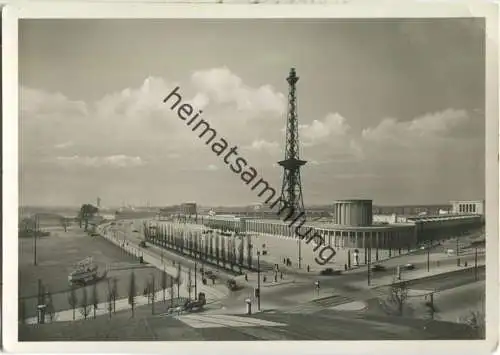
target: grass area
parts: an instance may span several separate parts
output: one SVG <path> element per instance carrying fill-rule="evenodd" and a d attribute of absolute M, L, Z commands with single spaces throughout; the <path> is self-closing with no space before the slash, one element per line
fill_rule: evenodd
<path fill-rule="evenodd" d="M 37 240 L 37 265 L 33 264 L 34 254 L 33 239 L 19 239 L 19 296 L 25 300 L 25 313 L 26 317 L 34 316 L 37 298 L 39 278 L 45 287 L 51 292 L 54 306 L 56 311 L 70 308 L 67 298 L 70 287 L 68 280 L 68 275 L 73 269 L 73 265 L 86 257 L 91 256 L 101 272 L 111 268 L 107 275 L 108 279 L 117 278 L 118 298 L 122 298 L 128 296 L 130 273 L 134 271 L 136 278 L 136 294 L 142 294 L 147 280 L 154 275 L 157 284 L 159 284 L 161 272 L 155 268 L 140 264 L 137 258 L 127 254 L 120 248 L 99 237 L 91 237 L 76 225 L 72 225 L 65 233 L 62 227 L 51 231 L 51 235 Z M 98 297 L 100 302 L 105 302 L 107 291 L 107 279 L 97 282 Z M 78 289 L 77 298 L 81 299 L 83 289 Z M 90 296 L 92 286 L 87 286 L 87 292 Z"/>

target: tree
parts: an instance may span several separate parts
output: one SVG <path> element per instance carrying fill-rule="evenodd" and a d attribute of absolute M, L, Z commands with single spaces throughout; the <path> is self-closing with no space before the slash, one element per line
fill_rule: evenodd
<path fill-rule="evenodd" d="M 91 299 L 91 303 L 93 307 L 93 312 L 94 320 L 96 317 L 96 312 L 98 308 L 99 301 L 97 289 L 97 285 L 98 284 L 94 283 L 92 289 Z"/>
<path fill-rule="evenodd" d="M 22 324 L 26 323 L 25 322 L 26 314 L 26 303 L 24 298 L 20 298 L 19 300 L 18 311 L 19 322 Z"/>
<path fill-rule="evenodd" d="M 98 213 L 99 209 L 91 204 L 83 204 L 80 209 L 78 216 L 79 217 L 80 229 L 82 225 L 82 220 L 85 221 L 85 231 L 87 231 L 88 227 L 88 220 L 96 214 Z"/>
<path fill-rule="evenodd" d="M 106 296 L 107 308 L 109 316 L 109 318 L 111 318 L 113 310 L 114 303 L 112 302 L 114 301 L 113 294 L 113 288 L 111 284 L 109 278 L 107 281 L 107 292 Z"/>
<path fill-rule="evenodd" d="M 191 296 L 192 282 L 192 277 L 191 270 L 189 267 L 188 272 L 188 277 L 187 281 L 186 286 L 188 292 L 189 298 L 189 300 L 191 300 Z"/>
<path fill-rule="evenodd" d="M 394 307 L 395 307 L 398 315 L 403 315 L 404 306 L 407 300 L 408 296 L 408 283 L 404 281 L 402 282 L 394 282 L 390 287 L 390 291 L 388 299 L 388 303 Z"/>
<path fill-rule="evenodd" d="M 165 302 L 166 298 L 166 290 L 168 286 L 168 284 L 167 280 L 168 275 L 165 270 L 165 267 L 161 275 L 161 286 L 163 293 L 163 302 Z"/>
<path fill-rule="evenodd" d="M 115 278 L 113 278 L 112 290 L 113 306 L 113 313 L 117 312 L 116 311 L 116 299 L 118 298 L 118 294 L 117 279 Z"/>
<path fill-rule="evenodd" d="M 75 311 L 77 307 L 78 303 L 78 301 L 76 293 L 76 288 L 73 286 L 72 286 L 68 295 L 68 303 L 71 307 L 73 311 L 73 320 L 75 320 Z"/>
<path fill-rule="evenodd" d="M 459 321 L 470 327 L 475 333 L 477 338 L 484 339 L 486 335 L 485 324 L 485 315 L 484 310 L 474 310 L 476 311 L 471 311 L 468 315 L 460 317 Z"/>
<path fill-rule="evenodd" d="M 51 292 L 48 289 L 45 295 L 46 309 L 46 310 L 49 316 L 50 322 L 51 322 L 54 320 L 55 316 L 55 311 L 52 296 Z"/>
<path fill-rule="evenodd" d="M 152 314 L 154 314 L 155 305 L 156 291 L 155 279 L 154 274 L 152 274 L 152 278 L 150 288 L 151 297 L 152 307 Z"/>
<path fill-rule="evenodd" d="M 173 276 L 170 276 L 170 307 L 173 307 L 174 291 L 174 280 Z"/>
<path fill-rule="evenodd" d="M 86 320 L 91 310 L 91 306 L 89 303 L 87 291 L 87 289 L 88 288 L 84 287 L 82 289 L 82 299 L 80 305 L 80 311 L 85 320 Z"/>
<path fill-rule="evenodd" d="M 65 217 L 61 217 L 61 224 L 64 229 L 65 232 L 67 232 L 68 221 L 67 220 Z"/>
<path fill-rule="evenodd" d="M 38 305 L 40 305 L 44 304 L 45 300 L 44 301 L 45 295 L 45 293 L 43 284 L 41 280 L 42 279 L 38 279 L 38 292 L 37 296 L 38 300 Z"/>
<path fill-rule="evenodd" d="M 128 294 L 128 303 L 131 307 L 132 315 L 133 318 L 134 316 L 134 311 L 136 300 L 135 300 L 137 289 L 137 288 L 134 271 L 133 273 L 133 270 L 130 276 Z"/>

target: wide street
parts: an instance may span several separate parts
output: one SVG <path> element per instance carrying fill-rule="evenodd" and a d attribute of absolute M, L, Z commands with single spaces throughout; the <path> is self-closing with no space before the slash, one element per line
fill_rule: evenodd
<path fill-rule="evenodd" d="M 91 340 L 139 341 L 154 340 L 179 341 L 191 341 L 284 340 L 392 340 L 471 339 L 476 334 L 464 325 L 445 322 L 439 322 L 409 318 L 382 316 L 358 312 L 342 312 L 329 310 L 313 313 L 291 313 L 279 311 L 268 313 L 261 313 L 248 316 L 241 314 L 217 314 L 199 313 L 169 316 L 159 314 L 151 315 L 150 307 L 144 306 L 136 311 L 135 315 L 132 319 L 128 310 L 116 314 L 110 319 L 103 317 L 86 321 L 82 320 L 74 322 L 57 322 L 38 327 L 22 326 L 22 340 L 33 341 L 39 340 L 48 341 L 65 340 L 69 338 L 74 341 Z"/>
<path fill-rule="evenodd" d="M 464 339 L 478 336 L 475 330 L 456 322 L 456 318 L 478 304 L 481 292 L 472 292 L 485 276 L 484 267 L 479 267 L 476 274 L 473 267 L 474 254 L 461 257 L 461 266 L 456 266 L 457 258 L 438 251 L 430 254 L 430 268 L 427 272 L 427 254 L 418 252 L 413 255 L 404 255 L 380 262 L 387 268 L 383 271 L 371 273 L 371 286 L 367 281 L 367 267 L 363 266 L 335 276 L 321 276 L 317 273 L 287 268 L 282 279 L 277 284 L 269 281 L 261 284 L 260 310 L 254 295 L 256 284 L 256 273 L 250 273 L 248 283 L 241 275 L 236 278 L 243 287 L 240 291 L 229 292 L 223 283 L 224 279 L 236 277 L 229 272 L 219 271 L 216 285 L 203 286 L 198 278 L 198 291 L 207 292 L 208 303 L 203 312 L 166 314 L 161 303 L 154 309 L 144 300 L 137 302 L 135 316 L 131 318 L 127 300 L 119 300 L 116 314 L 109 318 L 104 307 L 99 307 L 97 319 L 71 321 L 71 310 L 60 312 L 57 321 L 39 327 L 20 325 L 21 340 L 93 340 L 97 339 L 130 340 L 348 340 L 433 339 Z M 378 305 L 378 300 L 387 298 L 387 285 L 392 284 L 395 267 L 412 262 L 414 269 L 402 271 L 402 280 L 410 280 L 410 289 L 437 291 L 436 304 L 442 311 L 442 317 L 437 313 L 434 322 L 416 314 L 404 317 L 387 315 Z M 120 245 L 126 241 L 128 252 L 136 256 L 143 254 L 146 262 L 158 268 L 165 264 L 168 273 L 176 272 L 172 262 L 183 264 L 183 271 L 194 266 L 194 261 L 150 245 L 145 249 L 137 247 L 143 237 L 137 224 L 121 221 L 116 226 L 104 225 L 98 229 L 105 232 L 109 243 Z M 447 307 L 449 299 L 463 307 L 463 311 Z M 252 314 L 247 316 L 247 298 L 251 298 Z M 320 289 L 314 289 L 315 280 L 320 280 Z M 180 289 L 184 298 L 188 294 L 183 285 Z M 478 265 L 484 265 L 484 256 L 480 255 Z M 464 260 L 468 261 L 468 269 L 463 266 Z M 160 293 L 157 298 L 161 302 Z"/>
<path fill-rule="evenodd" d="M 315 304 L 314 309 L 323 308 L 359 301 L 364 301 L 379 296 L 384 292 L 382 287 L 392 283 L 397 267 L 412 263 L 414 270 L 401 270 L 401 279 L 406 280 L 426 278 L 412 283 L 411 288 L 438 291 L 474 282 L 476 278 L 473 268 L 475 256 L 473 252 L 464 249 L 460 258 L 461 266 L 457 266 L 457 257 L 444 252 L 443 247 L 439 247 L 427 254 L 424 250 L 419 250 L 407 255 L 401 255 L 371 264 L 382 264 L 386 270 L 370 272 L 370 287 L 368 283 L 368 268 L 364 265 L 336 276 L 320 276 L 318 272 L 307 273 L 304 269 L 289 268 L 279 265 L 284 271 L 284 279 L 275 285 L 271 282 L 261 283 L 261 306 L 262 310 L 292 308 L 298 305 L 310 303 L 313 299 L 322 298 L 328 298 L 319 304 Z M 253 306 L 257 307 L 252 290 L 257 286 L 256 275 L 249 273 L 247 283 L 242 276 L 236 278 L 244 289 L 229 294 L 218 301 L 224 313 L 238 312 L 243 313 L 246 306 L 245 301 L 249 297 L 254 301 Z M 142 227 L 142 220 L 119 222 L 111 229 L 118 239 L 128 242 L 132 245 L 136 245 L 143 240 Z M 194 267 L 194 263 L 191 259 L 154 247 L 149 247 L 147 252 L 160 258 L 175 262 L 187 267 Z M 221 280 L 235 277 L 228 272 L 218 271 L 217 273 Z M 478 257 L 478 265 L 484 265 L 484 252 L 479 252 Z M 479 268 L 477 276 L 478 280 L 484 280 L 484 268 Z M 316 290 L 313 283 L 320 280 L 320 289 Z M 468 264 L 468 269 L 463 268 L 466 260 Z"/>

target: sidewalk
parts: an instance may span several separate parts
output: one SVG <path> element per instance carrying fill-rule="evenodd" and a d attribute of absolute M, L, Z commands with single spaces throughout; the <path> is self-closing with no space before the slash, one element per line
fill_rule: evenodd
<path fill-rule="evenodd" d="M 173 277 L 177 276 L 177 269 L 175 266 L 169 265 L 161 261 L 161 256 L 151 251 L 155 249 L 162 250 L 159 248 L 154 246 L 150 246 L 146 249 L 142 249 L 128 239 L 127 244 L 123 245 L 123 242 L 104 232 L 101 225 L 99 231 L 104 238 L 130 253 L 133 255 L 143 256 L 144 261 L 157 268 L 164 271 Z M 206 293 L 207 302 L 219 300 L 228 296 L 229 295 L 229 291 L 226 286 L 220 284 L 212 286 L 204 285 L 200 282 L 197 282 L 197 291 Z M 183 281 L 183 287 L 188 278 L 188 272 L 184 267 L 182 279 Z M 193 283 L 194 285 L 194 273 L 192 273 Z"/>
<path fill-rule="evenodd" d="M 192 256 L 186 255 L 179 255 L 174 252 L 164 249 L 149 242 L 147 249 L 137 249 L 135 242 L 140 239 L 134 235 L 130 235 L 120 229 L 119 233 L 124 234 L 129 245 L 124 248 L 132 248 L 132 255 L 142 255 L 146 253 L 154 254 L 157 259 L 163 254 L 164 259 L 168 259 L 169 255 L 173 259 L 182 259 L 182 263 L 186 264 L 194 270 L 195 262 Z M 257 288 L 257 272 L 246 272 L 249 282 L 245 281 L 244 275 L 235 276 L 232 274 L 214 266 L 206 262 L 203 266 L 205 270 L 209 270 L 220 277 L 222 281 L 233 279 L 237 281 L 237 283 L 245 288 Z M 293 275 L 286 274 L 287 270 L 279 270 L 283 271 L 284 280 L 281 280 L 279 272 L 278 275 L 278 282 L 274 282 L 274 271 L 266 270 L 261 270 L 261 287 L 268 287 L 277 286 L 290 283 L 295 282 Z M 267 282 L 263 283 L 263 276 L 267 276 Z M 202 262 L 198 260 L 198 268 Z M 225 285 L 223 291 L 227 291 Z M 223 297 L 223 295 L 219 295 L 219 299 Z M 263 264 L 260 269 L 264 269 Z M 224 296 L 227 296 L 227 292 Z"/>
<path fill-rule="evenodd" d="M 52 322 L 62 322 L 73 321 L 73 309 L 56 312 Z M 115 308 L 116 312 L 128 310 L 131 313 L 131 307 L 128 302 L 128 298 L 116 299 Z M 108 306 L 108 302 L 102 302 L 97 305 L 96 316 L 109 316 Z M 148 298 L 142 295 L 138 295 L 135 299 L 135 308 L 149 304 L 148 303 Z M 180 298 L 188 298 L 188 293 L 185 284 L 181 284 L 180 289 Z M 163 289 L 155 293 L 155 303 L 163 303 Z M 75 311 L 75 321 L 84 319 L 84 317 L 81 313 L 78 307 Z M 37 317 L 32 317 L 25 320 L 26 324 L 37 324 Z M 91 310 L 86 319 L 93 319 L 93 306 L 89 306 Z M 48 319 L 48 315 L 46 315 L 46 323 L 51 323 Z M 175 286 L 174 291 L 177 295 L 177 286 Z"/>
<path fill-rule="evenodd" d="M 435 266 L 428 271 L 424 269 L 409 270 L 401 271 L 401 281 L 412 281 L 449 273 L 454 271 L 465 270 L 465 269 L 472 270 L 475 266 L 470 266 L 466 267 L 462 266 L 458 267 L 455 263 L 455 265 L 445 265 L 438 267 Z M 369 287 L 366 279 L 364 280 L 350 282 L 349 285 L 361 288 L 372 289 L 390 285 L 394 282 L 394 276 L 392 272 L 388 272 L 390 273 L 372 280 Z M 485 265 L 484 261 L 477 264 L 479 268 Z"/>

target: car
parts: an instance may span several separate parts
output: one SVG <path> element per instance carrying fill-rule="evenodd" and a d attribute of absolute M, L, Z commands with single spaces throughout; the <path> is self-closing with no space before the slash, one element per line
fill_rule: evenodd
<path fill-rule="evenodd" d="M 144 248 L 148 247 L 147 246 L 146 242 L 145 241 L 141 241 L 139 244 L 139 247 Z"/>
<path fill-rule="evenodd" d="M 327 268 L 320 271 L 320 275 L 327 276 L 336 275 L 338 275 L 342 272 L 339 270 L 335 270 L 332 268 Z"/>
<path fill-rule="evenodd" d="M 405 270 L 411 270 L 415 269 L 415 265 L 414 265 L 410 263 L 404 265 L 401 267 Z"/>
<path fill-rule="evenodd" d="M 386 267 L 380 264 L 375 264 L 377 265 L 372 266 L 371 270 L 375 272 L 379 272 L 388 270 L 386 268 Z"/>
<path fill-rule="evenodd" d="M 139 233 L 139 231 L 135 229 L 131 232 L 138 233 Z"/>

